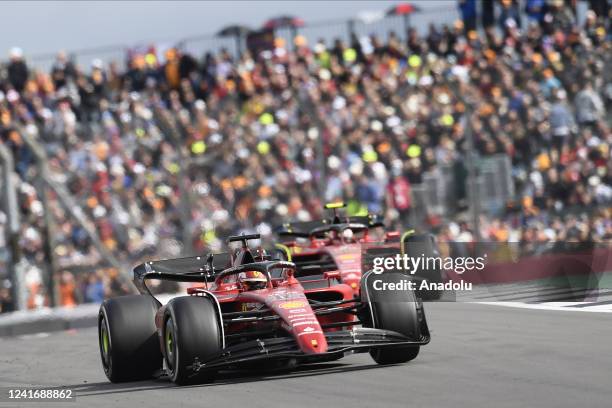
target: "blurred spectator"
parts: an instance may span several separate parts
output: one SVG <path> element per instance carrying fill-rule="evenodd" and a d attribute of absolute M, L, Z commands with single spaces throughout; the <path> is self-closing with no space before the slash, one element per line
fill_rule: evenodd
<path fill-rule="evenodd" d="M 529 22 L 535 22 L 539 25 L 541 25 L 543 21 L 546 12 L 547 0 L 526 0 L 525 5 L 525 11 Z"/>
<path fill-rule="evenodd" d="M 501 10 L 499 16 L 499 24 L 501 29 L 507 34 L 510 27 L 521 27 L 521 21 L 518 2 L 517 0 L 501 0 Z"/>
<path fill-rule="evenodd" d="M 118 272 L 115 268 L 111 268 L 106 275 L 108 278 L 108 284 L 106 285 L 107 291 L 106 296 L 118 296 L 130 294 L 131 292 L 130 288 L 127 286 L 126 282 L 121 280 Z"/>
<path fill-rule="evenodd" d="M 591 10 L 599 17 L 607 18 L 609 15 L 610 10 L 610 6 L 609 1 L 595 0 L 589 0 L 589 9 Z"/>
<path fill-rule="evenodd" d="M 51 78 L 55 89 L 60 89 L 68 85 L 68 82 L 72 80 L 76 77 L 76 69 L 74 65 L 68 58 L 64 51 L 60 51 L 57 55 L 56 60 L 52 66 L 51 71 Z"/>
<path fill-rule="evenodd" d="M 100 303 L 104 300 L 105 296 L 104 286 L 103 281 L 99 275 L 95 274 L 91 274 L 88 278 L 85 288 L 84 293 L 85 294 L 84 301 L 87 303 Z"/>
<path fill-rule="evenodd" d="M 75 297 L 76 285 L 74 275 L 67 271 L 61 272 L 58 291 L 59 293 L 59 305 L 67 307 L 73 307 L 77 304 L 76 295 Z"/>
<path fill-rule="evenodd" d="M 482 26 L 485 30 L 495 25 L 495 1 L 481 1 L 481 16 Z"/>
<path fill-rule="evenodd" d="M 462 20 L 466 31 L 476 30 L 477 12 L 477 7 L 476 0 L 459 0 L 458 4 Z"/>
<path fill-rule="evenodd" d="M 549 3 L 549 7 L 547 13 L 545 14 L 544 21 L 547 28 L 546 33 L 554 33 L 557 29 L 567 33 L 570 31 L 575 21 L 575 16 L 571 8 L 566 6 L 563 0 L 551 0 Z"/>
<path fill-rule="evenodd" d="M 550 118 L 550 125 L 552 132 L 553 140 L 553 144 L 557 149 L 561 149 L 562 146 L 569 141 L 570 134 L 573 132 L 574 125 L 573 116 L 569 110 L 565 103 L 566 98 L 566 94 L 564 90 L 559 90 L 556 92 L 555 101 L 551 107 Z"/>
<path fill-rule="evenodd" d="M 402 225 L 409 225 L 409 217 L 412 204 L 411 199 L 411 187 L 409 182 L 406 177 L 402 174 L 401 164 L 394 166 L 392 170 L 392 177 L 387 187 L 387 195 L 388 199 L 387 208 L 395 209 L 399 215 L 399 219 Z"/>
<path fill-rule="evenodd" d="M 0 289 L 0 313 L 10 312 L 14 310 L 14 304 L 11 293 L 10 288 L 5 285 L 10 283 L 9 281 L 5 281 Z"/>
<path fill-rule="evenodd" d="M 7 67 L 8 77 L 8 81 L 17 92 L 22 92 L 28 79 L 29 71 L 26 63 L 23 58 L 23 52 L 19 47 L 15 47 L 10 50 L 9 56 L 11 57 Z"/>
<path fill-rule="evenodd" d="M 602 119 L 605 113 L 605 110 L 603 102 L 599 94 L 594 91 L 591 81 L 586 80 L 584 86 L 577 94 L 574 100 L 574 104 L 576 111 L 576 117 L 578 124 L 585 126 L 594 127 L 600 119 Z"/>

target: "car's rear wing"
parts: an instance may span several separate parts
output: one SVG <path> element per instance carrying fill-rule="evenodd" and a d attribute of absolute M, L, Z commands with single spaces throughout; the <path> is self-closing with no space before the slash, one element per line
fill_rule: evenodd
<path fill-rule="evenodd" d="M 350 223 L 354 223 L 363 224 L 371 228 L 385 227 L 383 216 L 380 214 L 369 214 L 365 216 L 349 216 L 347 222 Z"/>
<path fill-rule="evenodd" d="M 277 234 L 282 237 L 290 237 L 307 238 L 318 231 L 324 230 L 331 225 L 337 224 L 339 223 L 334 223 L 332 219 L 322 219 L 313 221 L 299 222 L 286 223 L 276 229 Z M 358 216 L 340 217 L 340 224 L 360 224 L 368 228 L 384 227 L 383 217 L 378 214 L 370 214 L 365 216 Z"/>
<path fill-rule="evenodd" d="M 144 280 L 151 279 L 158 279 L 182 282 L 200 282 L 205 283 L 214 280 L 217 274 L 230 267 L 231 257 L 230 253 L 210 253 L 206 255 L 153 261 L 145 262 L 136 266 L 133 270 L 133 282 L 141 293 L 149 293 Z"/>
<path fill-rule="evenodd" d="M 276 233 L 280 236 L 290 236 L 295 237 L 308 238 L 312 230 L 325 226 L 330 224 L 330 221 L 326 219 L 321 220 L 298 222 L 286 223 L 276 229 Z"/>
<path fill-rule="evenodd" d="M 146 262 L 135 267 L 133 271 L 133 282 L 142 294 L 152 294 L 146 284 L 146 280 L 155 279 L 182 282 L 198 282 L 206 284 L 219 278 L 230 275 L 250 271 L 258 271 L 263 273 L 267 278 L 269 284 L 271 284 L 271 270 L 277 268 L 289 268 L 295 270 L 295 263 L 276 260 L 247 263 L 236 266 L 231 266 L 231 257 L 229 253 L 219 253 L 200 256 Z"/>

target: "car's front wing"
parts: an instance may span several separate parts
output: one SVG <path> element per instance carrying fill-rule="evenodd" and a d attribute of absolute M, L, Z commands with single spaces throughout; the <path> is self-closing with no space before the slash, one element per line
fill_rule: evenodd
<path fill-rule="evenodd" d="M 429 332 L 424 333 L 417 341 L 397 332 L 386 330 L 360 327 L 349 330 L 334 331 L 325 333 L 328 346 L 327 352 L 314 354 L 303 353 L 299 348 L 295 340 L 291 337 L 270 338 L 253 340 L 227 347 L 220 354 L 208 361 L 202 362 L 196 359 L 191 367 L 194 373 L 202 369 L 230 367 L 259 360 L 274 359 L 294 359 L 298 362 L 303 363 L 331 360 L 340 358 L 347 352 L 366 351 L 371 348 L 376 347 L 410 345 L 424 345 L 430 342 Z"/>

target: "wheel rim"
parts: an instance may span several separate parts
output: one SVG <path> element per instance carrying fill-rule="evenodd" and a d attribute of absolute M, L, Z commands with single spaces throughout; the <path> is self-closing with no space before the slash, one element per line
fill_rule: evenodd
<path fill-rule="evenodd" d="M 102 338 L 103 342 L 103 350 L 105 357 L 108 353 L 109 344 L 107 331 L 104 328 L 103 330 Z"/>
<path fill-rule="evenodd" d="M 99 339 L 101 355 L 103 364 L 105 369 L 108 369 L 110 362 L 110 353 L 111 349 L 110 338 L 109 334 L 106 320 L 103 316 L 100 320 L 100 334 Z"/>
<path fill-rule="evenodd" d="M 167 362 L 170 369 L 173 370 L 175 365 L 175 340 L 174 329 L 171 318 L 168 318 L 166 322 L 165 329 L 165 343 L 164 341 L 166 352 Z"/>

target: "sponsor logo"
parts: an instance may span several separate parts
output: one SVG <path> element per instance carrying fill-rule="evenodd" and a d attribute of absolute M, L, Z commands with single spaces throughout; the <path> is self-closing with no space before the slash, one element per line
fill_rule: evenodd
<path fill-rule="evenodd" d="M 274 293 L 269 296 L 269 299 L 276 300 L 288 300 L 292 299 L 301 298 L 304 296 L 301 292 L 285 292 L 283 293 Z"/>
<path fill-rule="evenodd" d="M 308 313 L 292 314 L 295 312 L 292 310 L 289 312 L 292 313 L 288 318 L 293 322 L 295 321 L 302 320 L 310 319 L 312 318 L 312 314 Z M 298 310 L 302 310 L 306 311 L 304 309 L 300 309 Z"/>
<path fill-rule="evenodd" d="M 242 303 L 241 311 L 250 311 L 259 310 L 263 308 L 264 306 L 264 304 L 257 302 L 245 302 L 247 303 Z"/>
<path fill-rule="evenodd" d="M 285 302 L 279 305 L 280 308 L 285 309 L 295 309 L 302 308 L 306 307 L 308 303 L 306 301 L 302 300 L 295 300 L 291 301 Z"/>
<path fill-rule="evenodd" d="M 355 254 L 349 253 L 345 254 L 343 254 L 338 256 L 338 259 L 342 261 L 350 261 L 355 260 Z"/>
<path fill-rule="evenodd" d="M 293 326 L 294 327 L 306 325 L 315 325 L 319 322 L 310 320 L 311 321 L 302 321 L 294 323 L 295 322 L 291 322 Z"/>

